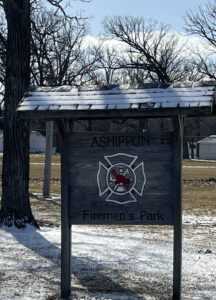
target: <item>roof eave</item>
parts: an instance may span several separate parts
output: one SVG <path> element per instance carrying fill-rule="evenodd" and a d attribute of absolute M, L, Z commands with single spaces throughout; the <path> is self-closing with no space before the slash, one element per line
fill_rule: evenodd
<path fill-rule="evenodd" d="M 22 119 L 33 119 L 48 120 L 71 119 L 77 120 L 80 119 L 110 119 L 129 118 L 133 119 L 133 118 L 156 117 L 169 117 L 181 115 L 189 117 L 203 116 L 207 116 L 216 115 L 216 111 L 211 107 L 197 107 L 193 108 L 168 108 L 138 109 L 126 109 L 94 110 L 60 110 L 54 111 L 50 110 L 38 111 L 40 110 L 30 111 L 20 111 L 18 116 Z"/>

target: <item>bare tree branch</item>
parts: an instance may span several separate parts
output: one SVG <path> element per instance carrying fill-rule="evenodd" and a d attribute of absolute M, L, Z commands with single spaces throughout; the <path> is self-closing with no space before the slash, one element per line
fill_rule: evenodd
<path fill-rule="evenodd" d="M 190 11 L 187 15 L 185 19 L 185 28 L 188 33 L 202 37 L 205 40 L 211 45 L 216 48 L 216 3 L 210 3 L 210 2 L 205 5 L 201 7 L 202 6 L 199 7 L 197 12 Z"/>
<path fill-rule="evenodd" d="M 41 8 L 40 10 L 36 10 L 32 22 L 32 60 L 31 64 L 32 74 L 32 80 L 35 84 L 55 86 L 64 85 L 80 85 L 85 80 L 89 81 L 87 74 L 89 74 L 99 56 L 92 52 L 92 53 L 87 49 L 83 49 L 82 45 L 84 36 L 86 31 L 84 24 L 81 26 L 77 24 L 76 20 L 69 19 L 63 15 L 54 15 L 52 11 L 48 11 Z"/>
<path fill-rule="evenodd" d="M 185 19 L 185 28 L 188 33 L 194 35 L 198 36 L 208 43 L 211 48 L 208 54 L 204 55 L 203 53 L 195 53 L 196 59 L 194 59 L 194 66 L 199 72 L 199 73 L 208 78 L 212 79 L 216 79 L 216 59 L 215 55 L 216 45 L 216 1 L 210 2 L 202 6 L 200 6 L 196 12 L 190 11 L 187 15 Z"/>
<path fill-rule="evenodd" d="M 181 49 L 179 46 L 179 42 L 177 37 L 170 33 L 168 26 L 158 24 L 157 22 L 147 23 L 141 18 L 135 17 L 115 17 L 105 19 L 105 28 L 108 34 L 110 34 L 122 42 L 129 46 L 128 53 L 129 51 L 130 60 L 128 64 L 126 63 L 121 66 L 132 68 L 142 69 L 144 70 L 153 77 L 156 75 L 158 81 L 165 85 L 169 84 L 174 81 L 182 79 L 183 73 L 182 65 L 184 61 L 183 57 L 181 55 Z"/>

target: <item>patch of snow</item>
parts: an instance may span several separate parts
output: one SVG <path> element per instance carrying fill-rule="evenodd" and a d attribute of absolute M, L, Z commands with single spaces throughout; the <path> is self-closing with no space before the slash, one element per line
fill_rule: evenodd
<path fill-rule="evenodd" d="M 183 217 L 183 224 L 197 225 L 202 226 L 208 226 L 206 225 L 216 226 L 216 216 L 212 215 L 201 215 L 197 216 L 197 215 L 184 214 Z"/>
<path fill-rule="evenodd" d="M 170 227 L 148 226 L 128 226 L 124 227 L 108 226 L 73 226 L 72 231 L 72 283 L 73 299 L 94 300 L 102 300 L 171 299 L 172 291 L 173 231 Z M 48 228 L 44 227 L 39 230 L 29 226 L 23 230 L 4 227 L 0 229 L 0 300 L 7 300 L 37 300 L 60 299 L 59 293 L 60 289 L 60 228 Z M 183 299 L 190 300 L 216 299 L 216 289 L 215 285 L 216 279 L 216 233 L 216 216 L 202 216 L 184 215 L 183 270 Z"/>

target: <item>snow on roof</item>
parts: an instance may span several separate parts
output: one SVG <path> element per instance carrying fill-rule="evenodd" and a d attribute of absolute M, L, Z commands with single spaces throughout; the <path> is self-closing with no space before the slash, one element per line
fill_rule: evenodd
<path fill-rule="evenodd" d="M 209 143 L 207 144 L 211 143 L 214 143 L 215 145 L 216 141 L 216 135 L 211 135 L 207 137 L 202 139 L 199 141 L 197 142 L 200 143 L 206 143 L 204 144 Z"/>
<path fill-rule="evenodd" d="M 64 87 L 52 88 L 40 88 L 26 94 L 18 107 L 18 112 L 47 111 L 51 112 L 64 111 L 83 111 L 106 110 L 143 110 L 151 108 L 151 109 L 184 108 L 199 108 L 206 107 L 211 109 L 213 107 L 215 92 L 215 86 L 191 87 L 171 87 L 164 89 L 160 88 L 144 89 L 123 89 L 117 88 L 109 90 L 80 90 L 65 86 Z"/>

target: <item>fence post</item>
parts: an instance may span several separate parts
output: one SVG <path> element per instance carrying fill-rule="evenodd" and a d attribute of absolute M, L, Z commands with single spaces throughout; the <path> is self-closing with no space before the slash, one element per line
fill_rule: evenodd
<path fill-rule="evenodd" d="M 50 190 L 51 172 L 52 157 L 53 145 L 53 138 L 54 126 L 54 122 L 52 121 L 48 121 L 50 122 L 46 122 L 46 144 L 45 155 L 44 174 L 44 178 L 43 193 L 43 197 L 50 197 Z"/>

